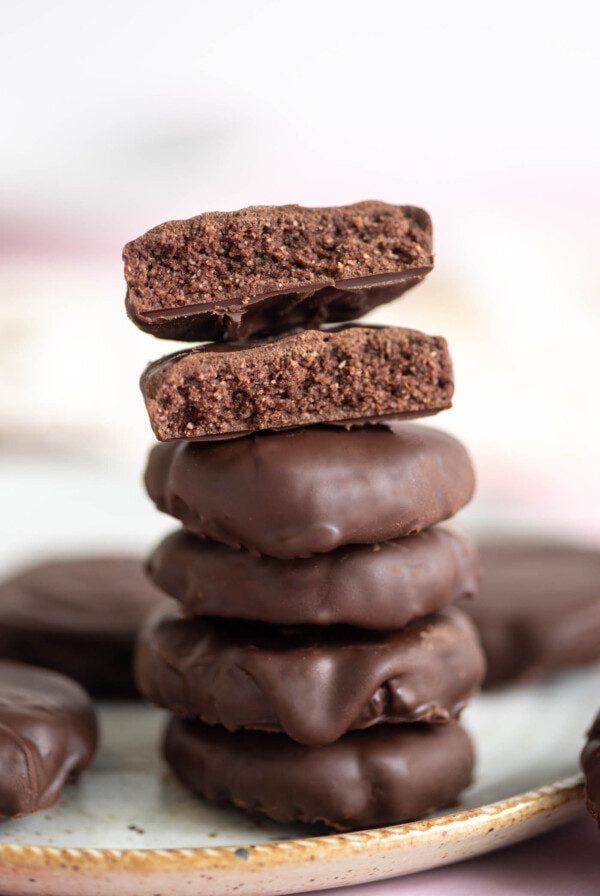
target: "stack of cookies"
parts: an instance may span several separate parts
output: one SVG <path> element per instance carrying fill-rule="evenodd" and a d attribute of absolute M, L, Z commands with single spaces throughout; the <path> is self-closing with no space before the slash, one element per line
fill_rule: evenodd
<path fill-rule="evenodd" d="M 136 659 L 137 684 L 149 699 L 173 712 L 163 743 L 167 761 L 184 785 L 212 800 L 226 800 L 281 821 L 322 822 L 341 830 L 399 822 L 451 804 L 470 780 L 474 758 L 469 738 L 455 719 L 483 678 L 484 662 L 473 624 L 454 601 L 475 591 L 476 565 L 471 547 L 458 532 L 438 524 L 454 515 L 472 496 L 475 476 L 463 445 L 441 431 L 404 421 L 449 408 L 454 387 L 446 340 L 403 328 L 343 325 L 418 283 L 432 268 L 431 223 L 422 209 L 364 202 L 340 208 L 260 207 L 165 223 L 125 246 L 128 315 L 142 328 L 161 337 L 213 342 L 168 356 L 149 366 L 142 376 L 142 390 L 158 445 L 151 451 L 145 485 L 156 506 L 183 524 L 157 547 L 148 565 L 155 583 L 178 601 L 151 615 L 139 641 Z"/>

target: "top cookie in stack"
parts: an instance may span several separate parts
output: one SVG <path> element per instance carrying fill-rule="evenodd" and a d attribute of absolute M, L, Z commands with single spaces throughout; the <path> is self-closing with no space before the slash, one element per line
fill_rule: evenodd
<path fill-rule="evenodd" d="M 335 209 L 255 208 L 163 224 L 124 248 L 128 313 L 140 327 L 159 336 L 219 341 L 168 356 L 146 368 L 141 383 L 152 426 L 159 441 L 148 461 L 146 488 L 158 507 L 181 521 L 184 530 L 166 539 L 150 560 L 150 574 L 183 608 L 154 613 L 140 637 L 136 660 L 137 683 L 145 696 L 174 713 L 165 738 L 165 756 L 183 783 L 211 799 L 225 799 L 283 821 L 323 821 L 339 830 L 398 822 L 450 803 L 470 780 L 473 758 L 470 742 L 455 720 L 483 677 L 483 658 L 473 625 L 463 611 L 448 605 L 475 591 L 476 568 L 473 550 L 458 532 L 436 525 L 456 513 L 471 497 L 475 478 L 466 450 L 452 437 L 401 419 L 433 414 L 450 406 L 454 382 L 445 339 L 399 328 L 345 324 L 422 280 L 433 265 L 430 219 L 423 210 L 370 201 Z"/>
<path fill-rule="evenodd" d="M 396 298 L 426 275 L 433 265 L 431 223 L 424 210 L 370 201 L 336 209 L 273 208 L 259 207 L 231 213 L 210 213 L 185 221 L 167 222 L 127 245 L 124 250 L 128 313 L 139 326 L 159 336 L 201 340 L 213 338 L 227 341 L 175 354 L 150 365 L 142 377 L 142 388 L 155 434 L 159 440 L 231 437 L 265 429 L 276 430 L 320 423 L 351 424 L 435 413 L 450 406 L 453 388 L 452 371 L 445 340 L 402 328 L 345 326 L 324 330 L 313 328 L 321 324 L 353 320 L 380 303 Z"/>
<path fill-rule="evenodd" d="M 235 339 L 269 335 L 290 329 L 357 319 L 374 307 L 395 298 L 422 280 L 433 267 L 431 220 L 425 211 L 411 206 L 395 206 L 374 200 L 341 207 L 312 209 L 293 205 L 278 207 L 253 207 L 233 212 L 206 213 L 190 219 L 166 222 L 126 245 L 124 250 L 125 274 L 128 287 L 126 306 L 130 317 L 141 329 L 163 338 L 197 341 Z"/>

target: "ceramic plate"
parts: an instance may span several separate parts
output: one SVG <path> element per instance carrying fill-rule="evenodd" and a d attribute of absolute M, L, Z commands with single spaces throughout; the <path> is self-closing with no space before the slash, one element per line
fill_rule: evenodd
<path fill-rule="evenodd" d="M 101 707 L 103 748 L 78 788 L 70 788 L 54 810 L 0 825 L 0 893 L 54 896 L 144 896 L 199 894 L 284 894 L 388 878 L 443 865 L 506 846 L 553 828 L 575 817 L 584 808 L 577 763 L 583 734 L 600 701 L 600 669 L 569 674 L 546 683 L 479 697 L 463 716 L 476 741 L 479 757 L 476 781 L 455 811 L 419 822 L 335 836 L 317 828 L 283 826 L 247 816 L 238 810 L 211 805 L 188 795 L 162 766 L 155 750 L 165 718 L 160 711 L 131 703 Z"/>

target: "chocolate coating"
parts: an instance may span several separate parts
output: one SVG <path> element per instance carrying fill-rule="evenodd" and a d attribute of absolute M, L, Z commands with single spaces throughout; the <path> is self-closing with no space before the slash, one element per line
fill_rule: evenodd
<path fill-rule="evenodd" d="M 338 428 L 309 428 L 287 433 L 265 434 L 219 443 L 176 442 L 157 445 L 150 454 L 145 479 L 148 493 L 159 509 L 179 519 L 187 529 L 197 535 L 281 559 L 292 559 L 328 552 L 346 544 L 372 544 L 417 533 L 455 514 L 471 498 L 474 488 L 474 472 L 466 449 L 450 435 L 429 427 L 393 422 L 384 427 L 367 427 L 348 431 Z"/>
<path fill-rule="evenodd" d="M 477 563 L 473 546 L 460 532 L 443 526 L 436 526 L 418 534 L 375 545 L 353 546 L 305 559 L 283 561 L 232 548 L 214 541 L 199 539 L 182 530 L 172 533 L 156 548 L 149 561 L 149 572 L 157 586 L 181 602 L 185 615 L 214 616 L 252 620 L 285 625 L 319 625 L 346 624 L 369 629 L 400 629 L 414 619 L 436 612 L 461 597 L 473 596 L 477 589 Z"/>
<path fill-rule="evenodd" d="M 165 758 L 178 778 L 191 790 L 213 801 L 228 801 L 248 811 L 262 813 L 280 822 L 321 822 L 338 830 L 350 830 L 397 823 L 414 819 L 453 803 L 459 792 L 470 783 L 474 761 L 473 750 L 469 737 L 457 723 L 440 726 L 391 726 L 350 733 L 332 745 L 315 749 L 302 746 L 281 735 L 245 731 L 233 735 L 220 728 L 172 718 L 167 728 L 164 745 Z"/>
<path fill-rule="evenodd" d="M 427 416 L 450 407 L 454 387 L 452 367 L 445 339 L 398 327 L 347 326 L 332 330 L 305 330 L 257 343 L 210 344 L 170 355 L 149 365 L 142 375 L 140 384 L 153 431 L 158 440 L 188 439 L 195 440 L 230 438 L 264 430 L 283 430 L 305 425 L 338 423 L 352 425 L 392 418 Z"/>
<path fill-rule="evenodd" d="M 160 337 L 195 341 L 247 338 L 256 334 L 270 334 L 299 326 L 308 327 L 324 322 L 354 320 L 375 306 L 395 298 L 422 280 L 433 267 L 431 222 L 427 213 L 419 208 L 368 201 L 337 208 L 310 209 L 298 206 L 254 207 L 233 212 L 211 212 L 187 220 L 166 222 L 126 245 L 123 253 L 128 287 L 126 306 L 129 316 L 141 329 Z"/>
<path fill-rule="evenodd" d="M 242 728 L 283 732 L 297 742 L 316 747 L 332 743 L 348 731 L 386 722 L 445 722 L 456 717 L 479 686 L 484 674 L 484 662 L 476 632 L 468 616 L 454 607 L 413 623 L 399 631 L 373 633 L 350 628 L 276 629 L 255 624 L 204 618 L 183 619 L 168 607 L 153 614 L 140 635 L 136 653 L 136 675 L 139 689 L 152 701 L 182 717 L 196 717 L 210 724 L 220 724 L 232 732 Z"/>
<path fill-rule="evenodd" d="M 485 687 L 493 687 L 510 682 L 537 679 L 562 668 L 580 665 L 600 660 L 600 551 L 554 544 L 520 541 L 491 541 L 482 543 L 479 550 L 481 574 L 479 599 L 462 604 L 479 628 L 488 663 Z"/>
<path fill-rule="evenodd" d="M 588 810 L 595 819 L 600 829 L 600 714 L 598 714 L 588 734 L 587 742 L 581 754 L 581 763 L 585 778 L 586 796 L 586 802 Z"/>
<path fill-rule="evenodd" d="M 53 669 L 75 679 L 96 696 L 128 697 L 137 695 L 132 675 L 133 646 L 136 635 L 148 611 L 164 600 L 164 596 L 147 577 L 140 559 L 126 556 L 99 556 L 54 560 L 35 565 L 16 574 L 0 584 L 0 658 L 9 658 Z"/>
<path fill-rule="evenodd" d="M 65 783 L 76 780 L 92 759 L 97 745 L 97 724 L 92 703 L 81 687 L 63 675 L 44 669 L 6 661 L 0 661 L 0 818 L 10 818 L 28 814 L 51 807 L 58 799 Z"/>

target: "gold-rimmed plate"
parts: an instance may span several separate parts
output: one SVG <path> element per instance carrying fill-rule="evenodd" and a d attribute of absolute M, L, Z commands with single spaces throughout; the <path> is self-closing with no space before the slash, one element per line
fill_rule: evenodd
<path fill-rule="evenodd" d="M 479 697 L 463 716 L 474 737 L 479 755 L 477 779 L 456 810 L 419 822 L 346 834 L 328 834 L 316 828 L 284 826 L 253 818 L 233 808 L 211 805 L 188 794 L 161 765 L 155 749 L 164 717 L 160 711 L 132 704 L 106 705 L 101 709 L 102 749 L 80 786 L 68 789 L 59 805 L 48 812 L 0 824 L 0 894 L 59 896 L 154 896 L 161 894 L 227 896 L 240 893 L 264 896 L 314 890 L 398 876 L 455 862 L 515 843 L 563 824 L 583 811 L 583 790 L 577 767 L 584 731 L 600 701 L 600 670 L 593 669 L 562 676 L 549 682 Z"/>

